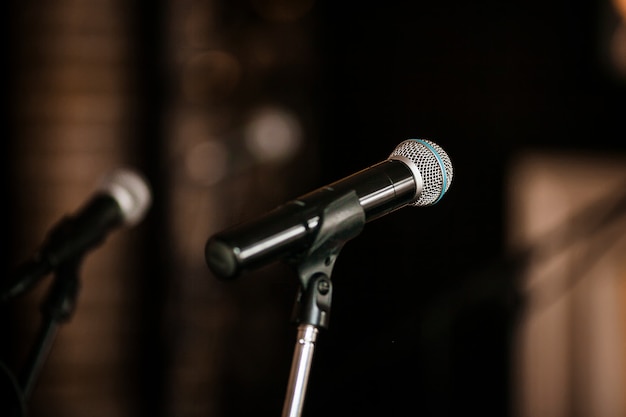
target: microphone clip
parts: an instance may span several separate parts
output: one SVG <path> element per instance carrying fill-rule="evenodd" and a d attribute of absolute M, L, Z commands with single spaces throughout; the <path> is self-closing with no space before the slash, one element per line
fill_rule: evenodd
<path fill-rule="evenodd" d="M 313 242 L 306 251 L 289 261 L 291 264 L 295 264 L 301 286 L 297 296 L 294 311 L 294 321 L 299 324 L 308 324 L 318 327 L 327 328 L 328 324 L 331 304 L 332 290 L 331 274 L 340 251 L 348 241 L 360 234 L 366 222 L 365 212 L 360 203 L 356 193 L 351 191 L 333 200 L 325 206 L 316 220 L 321 223 L 317 228 L 318 232 L 314 238 Z"/>
<path fill-rule="evenodd" d="M 314 216 L 309 220 L 311 229 L 318 230 L 309 248 L 289 261 L 296 266 L 301 284 L 294 310 L 294 320 L 298 325 L 298 331 L 282 416 L 296 416 L 302 413 L 308 379 L 319 328 L 328 328 L 332 294 L 332 284 L 330 277 L 338 255 L 345 243 L 360 233 L 366 222 L 365 212 L 355 191 L 351 191 L 342 195 L 338 198 L 334 198 L 333 190 L 328 189 L 333 197 L 329 199 L 329 203 L 323 205 L 319 216 Z"/>

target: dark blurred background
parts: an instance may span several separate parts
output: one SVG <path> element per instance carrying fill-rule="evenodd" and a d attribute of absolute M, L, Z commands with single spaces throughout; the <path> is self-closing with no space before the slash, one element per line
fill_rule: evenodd
<path fill-rule="evenodd" d="M 6 215 L 3 228 L 5 278 L 35 250 L 55 221 L 77 209 L 89 196 L 99 176 L 121 165 L 136 167 L 151 181 L 154 205 L 139 226 L 112 234 L 81 268 L 81 290 L 72 320 L 61 327 L 29 404 L 30 416 L 209 416 L 278 415 L 282 408 L 295 339 L 295 325 L 289 321 L 299 282 L 287 265 L 271 264 L 231 282 L 220 282 L 206 267 L 203 252 L 206 239 L 223 228 L 258 215 L 290 199 L 383 160 L 406 138 L 429 138 L 448 152 L 454 167 L 453 185 L 439 204 L 425 208 L 405 208 L 369 224 L 341 252 L 333 274 L 334 292 L 330 326 L 319 335 L 304 416 L 381 415 L 454 416 L 469 413 L 499 417 L 519 415 L 514 406 L 515 376 L 512 355 L 513 336 L 527 300 L 518 285 L 524 259 L 510 255 L 508 241 L 511 160 L 523 151 L 623 155 L 626 149 L 626 61 L 625 6 L 618 1 L 345 2 L 260 0 L 242 1 L 197 0 L 165 1 L 112 0 L 35 2 L 5 1 L 3 42 L 5 46 L 3 172 Z M 52 278 L 47 277 L 25 295 L 2 305 L 2 361 L 18 374 L 40 322 L 39 306 Z M 590 415 L 574 408 L 567 415 Z"/>

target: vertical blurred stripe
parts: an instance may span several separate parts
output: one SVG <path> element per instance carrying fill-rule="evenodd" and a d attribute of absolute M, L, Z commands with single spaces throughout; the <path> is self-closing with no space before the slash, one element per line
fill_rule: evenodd
<path fill-rule="evenodd" d="M 121 165 L 132 164 L 134 95 L 132 81 L 133 57 L 130 48 L 130 24 L 127 2 L 120 0 L 75 1 L 61 0 L 53 2 L 21 1 L 14 5 L 14 50 L 15 80 L 13 101 L 14 129 L 12 163 L 15 212 L 19 214 L 15 228 L 17 240 L 15 262 L 26 259 L 44 238 L 48 230 L 65 215 L 77 210 L 91 195 L 100 176 Z M 80 270 L 81 286 L 75 312 L 69 323 L 62 325 L 31 401 L 30 416 L 135 416 L 138 398 L 135 367 L 128 347 L 136 331 L 132 321 L 135 250 L 137 231 L 126 231 L 110 235 L 98 250 L 88 254 Z M 31 346 L 40 319 L 39 307 L 51 278 L 47 278 L 20 302 L 17 330 L 22 352 Z"/>

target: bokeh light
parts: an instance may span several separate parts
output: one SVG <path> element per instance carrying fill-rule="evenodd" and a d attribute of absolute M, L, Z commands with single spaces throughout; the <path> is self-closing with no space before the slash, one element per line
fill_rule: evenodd
<path fill-rule="evenodd" d="M 301 146 L 302 138 L 302 129 L 298 121 L 295 116 L 287 111 L 273 107 L 263 107 L 254 112 L 245 130 L 245 141 L 246 145 L 256 160 L 263 162 L 277 162 L 286 160 L 293 156 Z"/>

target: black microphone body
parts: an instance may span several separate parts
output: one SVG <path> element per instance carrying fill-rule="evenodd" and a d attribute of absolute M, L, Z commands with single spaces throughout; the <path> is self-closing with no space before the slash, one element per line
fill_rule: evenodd
<path fill-rule="evenodd" d="M 121 226 L 123 222 L 120 208 L 116 200 L 108 194 L 95 195 L 76 215 L 64 217 L 50 232 L 35 256 L 34 261 L 51 271 L 66 261 L 81 257 L 84 253 L 101 244 L 111 231 Z"/>
<path fill-rule="evenodd" d="M 416 185 L 410 170 L 404 163 L 394 160 L 388 160 L 324 187 L 318 189 L 276 208 L 253 222 L 245 223 L 213 236 L 206 244 L 206 260 L 212 271 L 221 278 L 232 278 L 238 275 L 241 270 L 254 268 L 277 259 L 306 250 L 316 235 L 322 223 L 323 210 L 329 204 L 349 192 L 355 193 L 364 212 L 366 221 L 371 221 L 409 203 L 415 195 Z"/>
<path fill-rule="evenodd" d="M 325 208 L 330 204 L 349 193 L 354 193 L 364 213 L 366 223 L 407 205 L 430 205 L 439 200 L 450 184 L 452 172 L 448 157 L 443 150 L 431 142 L 418 140 L 414 142 L 405 141 L 396 148 L 403 151 L 391 154 L 390 158 L 329 185 L 318 189 L 278 207 L 254 221 L 237 225 L 211 237 L 205 247 L 205 256 L 208 266 L 218 278 L 226 279 L 235 278 L 241 271 L 258 267 L 278 259 L 297 257 L 310 247 L 321 227 Z M 437 188 L 436 199 L 421 200 L 423 194 L 431 194 L 433 188 Z M 441 183 L 433 186 L 430 171 L 434 171 Z M 404 152 L 406 142 L 408 142 L 408 152 Z M 423 165 L 424 153 L 428 157 Z"/>

